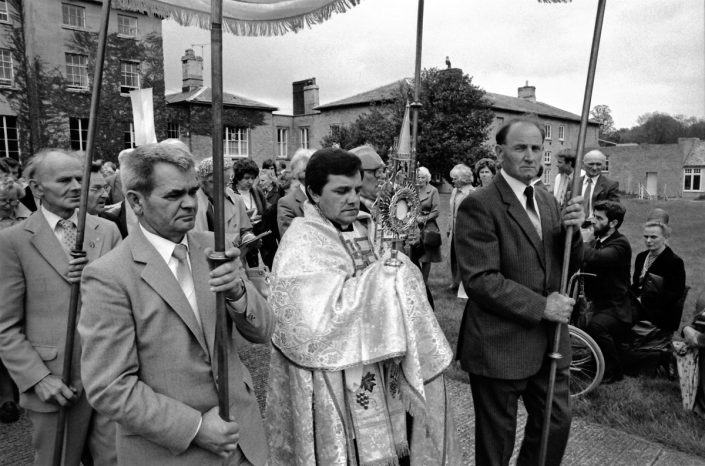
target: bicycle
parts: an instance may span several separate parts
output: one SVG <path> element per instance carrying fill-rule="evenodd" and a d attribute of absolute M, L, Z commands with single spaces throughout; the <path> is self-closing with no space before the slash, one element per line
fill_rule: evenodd
<path fill-rule="evenodd" d="M 595 389 L 601 382 L 604 376 L 605 364 L 603 355 L 597 343 L 583 330 L 573 325 L 568 326 L 572 357 L 570 368 L 569 390 L 571 397 L 576 397 L 584 395 Z M 570 278 L 568 289 L 572 291 L 570 294 L 577 302 L 578 294 L 583 291 L 575 286 L 575 280 L 583 275 L 595 275 L 577 272 Z"/>

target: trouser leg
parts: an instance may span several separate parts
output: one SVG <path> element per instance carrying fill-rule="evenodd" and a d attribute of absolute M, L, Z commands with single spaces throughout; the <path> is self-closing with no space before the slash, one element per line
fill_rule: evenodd
<path fill-rule="evenodd" d="M 493 379 L 470 373 L 470 379 L 475 417 L 475 465 L 500 466 L 508 465 L 514 447 L 516 430 L 517 404 L 519 396 L 527 384 L 525 380 L 507 380 Z"/>
<path fill-rule="evenodd" d="M 618 350 L 618 345 L 629 329 L 629 325 L 608 314 L 600 313 L 593 316 L 586 330 L 589 335 L 593 338 L 600 348 L 603 354 L 605 362 L 605 379 L 607 379 L 623 376 L 623 369 Z"/>
<path fill-rule="evenodd" d="M 93 461 L 94 466 L 113 466 L 117 465 L 116 439 L 116 425 L 105 416 L 94 411 L 91 421 L 91 429 L 88 441 L 88 445 Z"/>
<path fill-rule="evenodd" d="M 550 362 L 548 358 L 538 373 L 528 379 L 527 387 L 522 397 L 528 414 L 523 442 L 517 462 L 517 466 L 531 466 L 538 465 L 541 434 L 545 417 L 546 396 L 548 388 Z M 546 462 L 547 466 L 560 466 L 569 436 L 571 419 L 569 388 L 569 368 L 564 368 L 556 371 L 556 377 L 552 407 Z"/>

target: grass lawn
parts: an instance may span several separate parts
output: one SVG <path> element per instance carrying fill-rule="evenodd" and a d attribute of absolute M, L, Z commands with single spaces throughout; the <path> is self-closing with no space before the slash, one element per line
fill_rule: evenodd
<path fill-rule="evenodd" d="M 678 382 L 646 377 L 627 378 L 620 382 L 600 387 L 586 397 L 576 400 L 573 406 L 575 416 L 590 421 L 610 426 L 657 442 L 680 451 L 705 457 L 705 420 L 682 409 Z M 636 199 L 623 199 L 628 213 L 620 231 L 628 237 L 632 246 L 633 258 L 643 249 L 642 226 L 650 210 L 658 206 L 668 211 L 673 232 L 669 245 L 685 261 L 687 282 L 690 289 L 684 312 L 683 323 L 689 322 L 693 313 L 695 300 L 703 288 L 705 273 L 705 201 L 672 200 L 668 201 L 648 201 Z M 444 262 L 432 265 L 430 285 L 435 301 L 438 320 L 452 346 L 455 347 L 465 301 L 458 299 L 446 289 L 450 283 L 449 248 L 446 240 L 444 246 Z M 438 221 L 442 231 L 446 231 L 448 222 L 448 195 L 441 195 L 441 216 Z M 447 375 L 467 382 L 467 374 L 453 367 Z"/>

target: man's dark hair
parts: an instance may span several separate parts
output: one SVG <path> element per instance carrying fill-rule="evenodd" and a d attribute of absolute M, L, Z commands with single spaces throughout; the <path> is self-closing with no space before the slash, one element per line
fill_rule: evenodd
<path fill-rule="evenodd" d="M 362 167 L 360 158 L 349 152 L 339 148 L 325 148 L 317 151 L 312 155 L 306 167 L 305 180 L 306 190 L 309 201 L 313 202 L 309 190 L 318 195 L 320 195 L 328 180 L 329 175 L 339 175 L 351 177 L 358 173 L 362 176 Z"/>
<path fill-rule="evenodd" d="M 541 124 L 534 119 L 521 117 L 523 118 L 520 118 L 513 119 L 503 125 L 497 133 L 495 137 L 497 145 L 504 145 L 506 142 L 506 138 L 508 133 L 512 126 L 521 123 L 525 123 L 533 125 L 540 131 L 543 143 L 545 137 L 545 129 L 541 125 Z"/>
<path fill-rule="evenodd" d="M 233 180 L 236 183 L 242 180 L 246 174 L 250 174 L 253 178 L 257 178 L 259 174 L 259 168 L 256 163 L 251 159 L 248 158 L 244 159 L 239 159 L 234 162 L 233 167 L 234 176 Z"/>
<path fill-rule="evenodd" d="M 626 212 L 626 210 L 622 204 L 618 202 L 610 201 L 606 200 L 602 200 L 595 203 L 592 210 L 597 211 L 604 212 L 609 222 L 617 220 L 616 230 L 622 225 Z"/>
<path fill-rule="evenodd" d="M 278 172 L 275 161 L 272 159 L 267 159 L 262 162 L 262 169 L 274 169 L 275 175 L 279 174 L 278 173 Z"/>
<path fill-rule="evenodd" d="M 567 149 L 566 149 L 559 151 L 556 156 L 557 158 L 561 158 L 566 162 L 573 168 L 575 168 L 576 162 L 576 153 L 571 150 Z"/>
<path fill-rule="evenodd" d="M 91 173 L 101 173 L 102 164 L 99 162 L 94 161 L 94 162 L 91 163 Z"/>

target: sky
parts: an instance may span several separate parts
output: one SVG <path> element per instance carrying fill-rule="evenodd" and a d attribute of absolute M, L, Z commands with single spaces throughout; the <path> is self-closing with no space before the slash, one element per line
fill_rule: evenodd
<path fill-rule="evenodd" d="M 540 3 L 536 0 L 433 0 L 425 2 L 422 59 L 422 68 L 445 68 L 445 57 L 449 56 L 453 65 L 472 77 L 474 83 L 486 91 L 513 96 L 527 82 L 536 87 L 537 100 L 577 114 L 581 112 L 598 0 L 575 0 L 570 3 Z M 320 90 L 320 104 L 331 102 L 413 75 L 415 57 L 417 2 L 413 0 L 360 0 L 360 4 L 343 14 L 335 14 L 326 22 L 300 32 L 277 37 L 242 37 L 224 34 L 224 90 L 276 106 L 284 113 L 290 113 L 292 107 L 291 82 L 315 76 Z M 654 111 L 705 118 L 705 0 L 613 0 L 607 2 L 593 95 L 590 107 L 600 104 L 609 105 L 617 128 L 635 126 L 639 116 Z M 204 55 L 205 83 L 210 86 L 210 45 L 192 47 L 193 44 L 210 44 L 210 32 L 193 27 L 183 27 L 168 19 L 163 24 L 165 67 L 167 93 L 181 91 L 181 58 L 188 47 Z"/>

